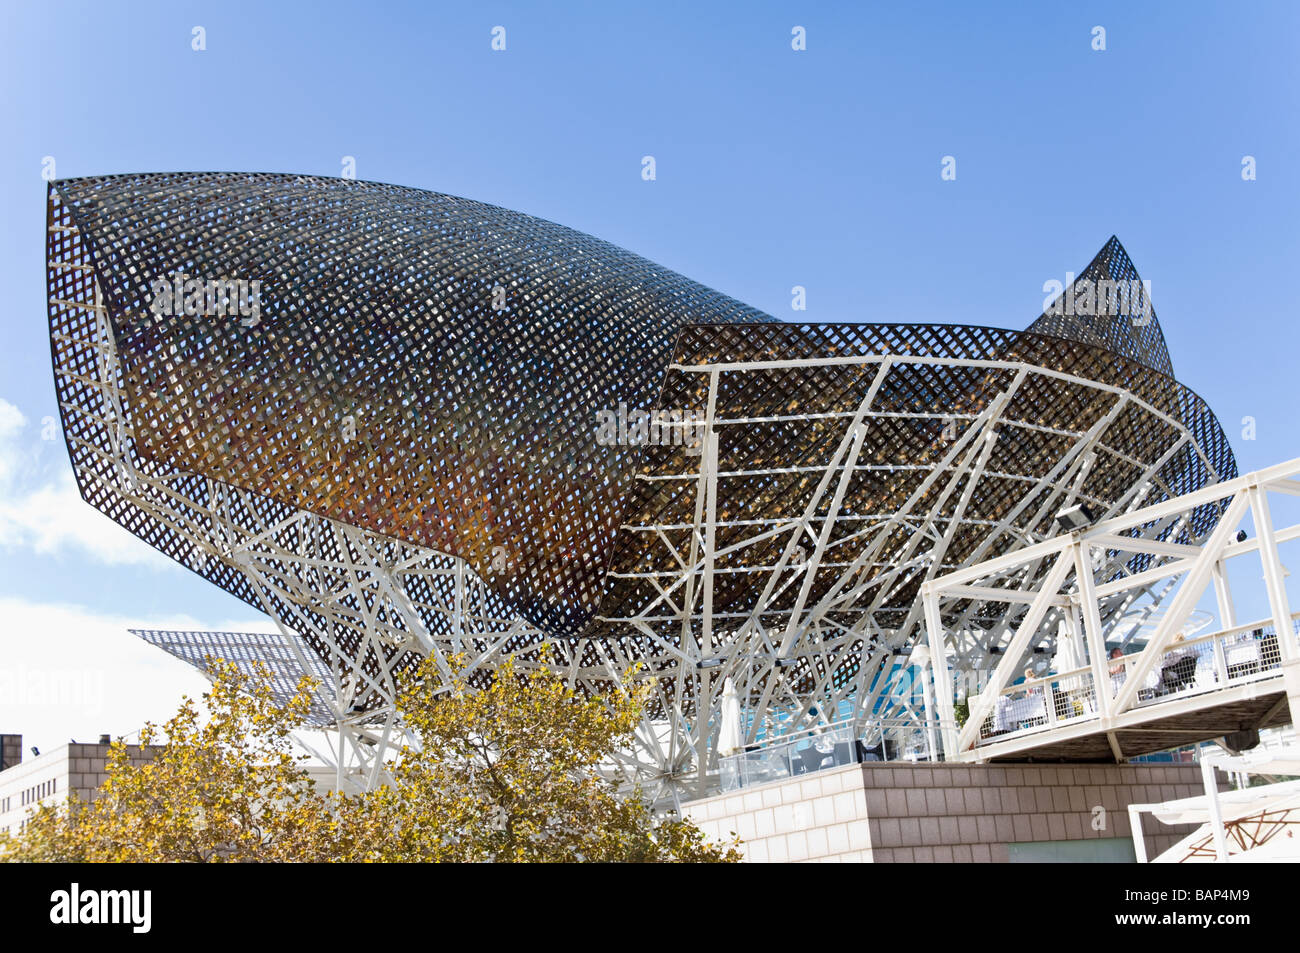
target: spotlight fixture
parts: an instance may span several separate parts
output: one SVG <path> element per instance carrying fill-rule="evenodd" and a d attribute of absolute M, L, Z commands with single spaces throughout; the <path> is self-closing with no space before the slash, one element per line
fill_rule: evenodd
<path fill-rule="evenodd" d="M 1097 521 L 1097 516 L 1087 504 L 1080 503 L 1057 512 L 1054 518 L 1054 524 L 1066 533 L 1085 528 Z"/>
<path fill-rule="evenodd" d="M 720 657 L 714 657 L 712 658 L 702 659 L 697 662 L 697 669 L 709 669 L 719 667 L 723 664 L 724 659 Z"/>

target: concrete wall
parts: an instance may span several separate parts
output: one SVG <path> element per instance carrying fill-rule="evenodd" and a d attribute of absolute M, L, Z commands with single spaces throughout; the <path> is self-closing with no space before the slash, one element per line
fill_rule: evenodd
<path fill-rule="evenodd" d="M 1156 802 L 1203 793 L 1199 765 L 968 765 L 873 763 L 828 770 L 689 803 L 683 809 L 711 839 L 728 839 L 733 832 L 744 841 L 742 851 L 751 862 L 823 861 L 918 862 L 1007 862 L 1011 844 L 1058 842 L 1130 837 L 1127 804 Z M 1192 831 L 1192 827 L 1166 827 L 1148 819 L 1146 837 L 1148 856 L 1155 856 Z"/>
<path fill-rule="evenodd" d="M 70 743 L 28 759 L 0 773 L 0 829 L 16 833 L 24 819 L 39 805 L 60 803 L 66 799 L 69 791 L 75 791 L 82 801 L 92 800 L 99 786 L 107 779 L 105 764 L 109 745 Z M 49 781 L 53 781 L 53 793 L 26 804 L 22 803 L 22 792 Z M 149 759 L 142 748 L 133 745 L 128 748 L 132 763 L 140 764 Z"/>

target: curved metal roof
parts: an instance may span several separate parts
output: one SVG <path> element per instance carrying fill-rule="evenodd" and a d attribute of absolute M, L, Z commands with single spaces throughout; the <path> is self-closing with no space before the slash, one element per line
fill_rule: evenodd
<path fill-rule="evenodd" d="M 827 422 L 860 402 L 884 356 L 892 356 L 861 451 L 882 464 L 848 488 L 846 516 L 886 512 L 913 497 L 939 456 L 938 421 L 976 418 L 996 399 L 1020 426 L 1005 426 L 993 450 L 997 479 L 983 486 L 948 552 L 975 552 L 988 525 L 1016 509 L 1026 488 L 1112 407 L 1099 393 L 1129 395 L 1106 428 L 1107 457 L 1087 477 L 1084 495 L 1118 501 L 1151 466 L 1163 493 L 1179 493 L 1236 474 L 1230 447 L 1205 403 L 1174 380 L 1155 312 L 1043 315 L 1025 333 L 949 325 L 789 325 L 608 243 L 546 221 L 473 201 L 408 188 L 331 178 L 237 173 L 162 173 L 65 180 L 50 186 L 49 288 L 52 347 L 65 430 L 84 498 L 182 562 L 188 557 L 172 531 L 83 466 L 88 447 L 114 439 L 112 422 L 130 421 L 129 452 L 156 472 L 194 473 L 193 497 L 212 507 L 204 479 L 252 493 L 254 511 L 231 515 L 250 526 L 295 511 L 317 514 L 400 542 L 465 558 L 510 610 L 557 635 L 574 635 L 640 600 L 619 577 L 648 556 L 631 527 L 683 516 L 694 500 L 679 491 L 693 464 L 683 449 L 596 440 L 597 413 L 622 408 L 700 408 L 706 396 L 691 365 L 746 364 L 721 398 L 720 411 L 750 422 L 719 437 L 721 458 L 746 471 L 787 471 L 731 481 L 729 510 L 783 519 L 811 489 L 809 474 L 845 436 Z M 94 323 L 103 317 L 111 331 L 122 405 L 93 420 L 84 412 Z M 1113 237 L 1079 280 L 1131 281 L 1138 275 Z M 256 606 L 260 603 L 230 567 L 204 565 L 197 570 Z M 243 310 L 218 288 L 193 299 L 184 283 L 246 282 Z M 719 601 L 741 612 L 757 595 L 738 582 Z M 1028 384 L 1003 397 L 1017 367 L 1028 369 Z M 97 284 L 103 311 L 83 305 Z M 1045 532 L 1041 513 L 1021 533 Z M 180 281 L 174 308 L 158 307 Z"/>

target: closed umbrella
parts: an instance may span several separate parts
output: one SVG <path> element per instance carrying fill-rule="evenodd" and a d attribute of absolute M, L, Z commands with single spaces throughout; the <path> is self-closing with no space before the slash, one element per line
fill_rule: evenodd
<path fill-rule="evenodd" d="M 1063 624 L 1058 631 L 1056 652 L 1052 661 L 1052 668 L 1055 673 L 1059 674 L 1072 671 L 1081 667 L 1081 662 L 1073 639 Z M 1080 677 L 1075 677 L 1060 682 L 1062 690 L 1073 690 L 1082 687 Z"/>
<path fill-rule="evenodd" d="M 724 757 L 740 753 L 743 749 L 740 702 L 739 696 L 731 678 L 727 677 L 724 681 L 724 688 L 721 706 L 721 722 L 719 734 L 718 749 L 719 755 Z"/>

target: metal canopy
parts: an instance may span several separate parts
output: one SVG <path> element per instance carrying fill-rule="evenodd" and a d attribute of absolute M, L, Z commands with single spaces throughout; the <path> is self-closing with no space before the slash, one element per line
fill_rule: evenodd
<path fill-rule="evenodd" d="M 348 678 L 337 717 L 391 720 L 396 679 L 424 656 L 467 655 L 473 678 L 486 678 L 503 655 L 558 666 L 587 691 L 604 691 L 637 664 L 655 684 L 651 714 L 627 766 L 670 787 L 713 770 L 723 682 L 731 677 L 745 711 L 746 743 L 847 712 L 858 726 L 917 714 L 891 687 L 897 663 L 922 630 L 920 587 L 928 578 L 1048 539 L 1058 510 L 1081 502 L 1111 516 L 1235 476 L 1235 461 L 1218 422 L 1195 394 L 1162 372 L 1170 366 L 1154 312 L 1043 316 L 1029 333 L 952 325 L 787 325 L 618 248 L 545 221 L 450 196 L 347 180 L 244 174 L 154 174 L 54 182 L 49 195 L 48 268 L 51 347 L 64 430 L 82 497 L 151 544 L 266 614 Z M 158 283 L 175 278 L 260 281 L 259 315 L 156 313 Z M 1148 528 L 1166 546 L 1192 544 L 1214 526 L 1220 507 L 1209 501 L 1185 522 Z M 1079 279 L 1091 282 L 1137 277 L 1113 238 Z M 975 597 L 946 608 L 948 622 L 969 630 L 990 603 Z M 971 640 L 953 648 L 966 665 L 985 664 L 996 646 Z M 660 431 L 632 423 L 642 409 L 674 414 Z M 619 416 L 617 440 L 599 439 L 600 412 Z M 999 609 L 1006 624 L 1026 608 Z M 1150 555 L 1126 555 L 1130 571 Z"/>

